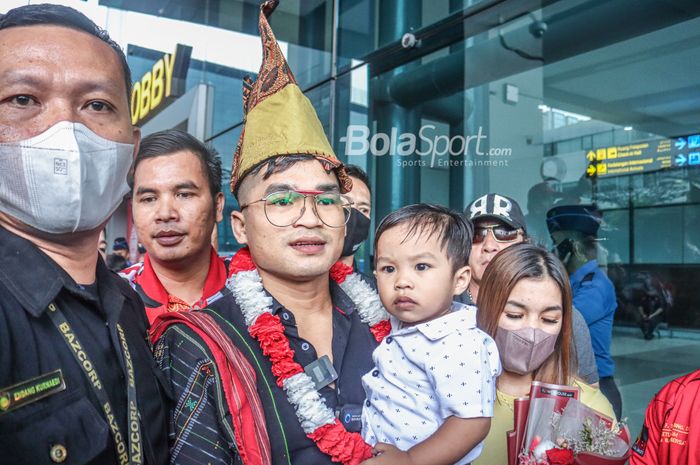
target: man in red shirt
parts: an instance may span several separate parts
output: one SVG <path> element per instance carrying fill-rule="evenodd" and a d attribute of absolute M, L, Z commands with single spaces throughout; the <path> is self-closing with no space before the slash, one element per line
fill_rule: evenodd
<path fill-rule="evenodd" d="M 168 130 L 153 134 L 143 139 L 129 179 L 132 190 L 132 204 L 133 220 L 140 240 L 147 251 L 142 262 L 125 269 L 121 274 L 129 280 L 144 302 L 150 324 L 160 314 L 171 311 L 184 311 L 194 308 L 203 308 L 218 298 L 227 278 L 226 264 L 217 254 L 211 243 L 212 232 L 218 222 L 222 220 L 224 197 L 221 191 L 221 162 L 206 146 L 188 133 L 177 130 Z"/>
<path fill-rule="evenodd" d="M 671 381 L 659 391 L 647 408 L 645 421 L 639 436 L 632 447 L 631 465 L 700 465 L 700 369 L 689 374 Z"/>

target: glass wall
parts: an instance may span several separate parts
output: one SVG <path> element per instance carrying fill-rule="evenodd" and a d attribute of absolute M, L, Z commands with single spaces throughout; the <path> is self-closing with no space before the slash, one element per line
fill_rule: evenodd
<path fill-rule="evenodd" d="M 369 26 L 364 36 L 354 34 L 357 55 L 348 57 L 348 70 L 338 74 L 333 139 L 337 151 L 349 161 L 367 167 L 372 174 L 377 219 L 399 206 L 420 201 L 433 201 L 461 209 L 474 198 L 490 191 L 514 197 L 526 212 L 529 233 L 540 243 L 551 248 L 545 221 L 546 211 L 554 204 L 595 204 L 604 212 L 597 257 L 617 286 L 619 322 L 636 324 L 641 291 L 661 294 L 668 309 L 664 317 L 671 326 L 700 329 L 700 309 L 694 284 L 699 278 L 700 210 L 700 85 L 695 77 L 700 68 L 700 5 L 693 3 L 560 1 L 542 2 L 527 9 L 527 2 L 463 5 L 454 10 L 447 5 L 442 16 L 431 2 L 403 2 L 404 9 L 394 11 L 400 25 L 421 24 L 418 28 L 405 27 L 401 31 L 415 34 L 416 43 L 394 41 L 382 48 L 382 39 Z M 348 2 L 368 12 L 376 30 L 385 30 L 391 20 L 379 9 L 362 2 Z M 378 43 L 378 48 L 361 57 L 362 47 Z M 420 20 L 431 14 L 441 17 L 431 25 Z"/>
<path fill-rule="evenodd" d="M 420 201 L 441 203 L 460 210 L 483 193 L 496 192 L 516 198 L 527 216 L 529 233 L 541 244 L 552 247 L 544 220 L 547 209 L 556 203 L 595 203 L 604 212 L 597 257 L 617 287 L 620 323 L 635 323 L 640 289 L 653 287 L 667 302 L 666 320 L 670 325 L 700 330 L 700 296 L 694 283 L 700 282 L 700 64 L 700 2 L 685 0 L 658 2 L 631 0 L 284 0 L 270 21 L 302 89 L 308 94 L 340 159 L 367 169 L 373 184 L 374 222 L 400 206 Z M 186 87 L 205 82 L 213 87 L 213 119 L 207 140 L 218 150 L 226 170 L 223 190 L 228 193 L 231 159 L 242 126 L 241 85 L 244 75 L 255 75 L 260 63 L 260 44 L 257 34 L 258 0 L 155 1 L 99 0 L 99 7 L 84 7 L 129 49 L 129 61 L 137 79 L 164 53 L 173 51 L 178 42 L 194 48 Z M 227 221 L 219 226 L 220 251 L 225 254 L 238 248 Z M 366 245 L 361 262 L 368 268 L 372 248 Z M 237 203 L 227 194 L 226 218 Z M 65 0 L 73 6 L 85 3 Z"/>
<path fill-rule="evenodd" d="M 483 193 L 498 192 L 517 199 L 527 216 L 529 234 L 545 247 L 552 247 L 545 225 L 545 213 L 553 204 L 597 204 L 603 212 L 598 258 L 616 285 L 619 303 L 618 321 L 636 323 L 638 291 L 648 281 L 668 299 L 666 318 L 671 325 L 700 329 L 700 308 L 692 283 L 700 279 L 700 148 L 700 111 L 700 6 L 695 2 L 661 2 L 569 0 L 540 2 L 523 1 L 331 0 L 286 3 L 285 9 L 273 15 L 271 22 L 279 38 L 284 41 L 292 70 L 314 104 L 340 158 L 367 169 L 373 184 L 374 221 L 402 205 L 417 202 L 436 202 L 460 209 Z M 217 92 L 213 141 L 228 167 L 241 124 L 239 89 L 242 73 L 217 73 L 205 64 L 187 80 L 213 82 Z M 256 2 L 209 2 L 210 14 L 190 19 L 255 37 Z M 219 236 L 223 252 L 237 247 L 227 225 L 220 225 Z M 370 247 L 365 247 L 363 264 L 369 265 Z M 228 196 L 227 213 L 236 205 Z"/>

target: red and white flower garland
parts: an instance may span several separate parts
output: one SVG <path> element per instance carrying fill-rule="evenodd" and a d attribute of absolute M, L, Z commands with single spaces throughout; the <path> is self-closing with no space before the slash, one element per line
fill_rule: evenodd
<path fill-rule="evenodd" d="M 294 360 L 294 353 L 284 332 L 284 328 L 278 316 L 272 314 L 272 299 L 265 293 L 262 281 L 248 250 L 244 248 L 237 252 L 230 263 L 230 276 L 226 285 L 231 291 L 244 316 L 250 335 L 259 342 L 263 354 L 269 358 L 272 364 L 272 373 L 276 378 L 278 386 L 282 387 L 287 395 L 288 401 L 293 405 L 302 428 L 309 438 L 313 440 L 321 451 L 330 456 L 332 461 L 348 465 L 356 465 L 372 456 L 371 447 L 365 443 L 359 434 L 348 432 L 316 390 L 313 380 L 305 373 L 303 367 Z M 330 275 L 355 304 L 361 320 L 368 325 L 376 340 L 380 342 L 391 330 L 387 314 L 376 292 L 348 266 L 338 262 L 330 269 Z"/>

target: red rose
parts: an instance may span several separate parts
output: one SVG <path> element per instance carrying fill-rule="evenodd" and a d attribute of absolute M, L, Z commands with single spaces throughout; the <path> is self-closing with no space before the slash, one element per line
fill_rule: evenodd
<path fill-rule="evenodd" d="M 353 272 L 353 268 L 352 267 L 341 262 L 337 262 L 330 268 L 330 275 L 331 279 L 335 281 L 336 283 L 341 284 L 345 280 L 347 276 Z"/>
<path fill-rule="evenodd" d="M 271 371 L 276 378 L 278 387 L 283 387 L 283 381 L 297 374 L 304 372 L 303 368 L 297 363 L 293 361 L 284 361 L 277 363 L 273 364 Z"/>
<path fill-rule="evenodd" d="M 284 333 L 284 328 L 278 316 L 277 316 L 267 312 L 261 314 L 249 328 L 249 332 L 253 338 L 257 339 L 262 344 L 268 345 L 273 344 L 279 344 L 280 341 L 286 341 L 288 346 L 288 342 Z"/>
<path fill-rule="evenodd" d="M 284 380 L 296 374 L 303 372 L 303 368 L 298 363 L 293 360 L 294 352 L 289 346 L 289 342 L 284 333 L 284 328 L 278 316 L 267 313 L 263 313 L 249 329 L 251 336 L 258 340 L 264 355 L 268 357 L 272 364 L 272 373 L 277 379 L 277 384 L 281 387 Z"/>
<path fill-rule="evenodd" d="M 345 465 L 356 465 L 372 457 L 371 447 L 364 442 L 361 436 L 357 433 L 349 433 L 337 419 L 334 424 L 327 424 L 320 427 L 308 435 L 322 452 L 330 456 L 332 461 L 341 463 Z"/>
<path fill-rule="evenodd" d="M 389 320 L 384 320 L 370 327 L 370 330 L 377 341 L 380 342 L 390 333 L 391 329 L 391 325 Z"/>
<path fill-rule="evenodd" d="M 256 268 L 251 256 L 249 249 L 245 247 L 239 250 L 234 256 L 231 261 L 229 265 L 229 277 L 241 271 L 251 271 Z"/>
<path fill-rule="evenodd" d="M 550 465 L 574 465 L 574 460 L 573 451 L 569 449 L 562 449 L 554 448 L 546 451 L 547 458 Z"/>

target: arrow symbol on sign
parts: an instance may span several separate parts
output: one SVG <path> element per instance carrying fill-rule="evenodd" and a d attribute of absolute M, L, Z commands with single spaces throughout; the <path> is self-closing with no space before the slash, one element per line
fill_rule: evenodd
<path fill-rule="evenodd" d="M 586 172 L 589 177 L 594 176 L 596 172 L 596 167 L 593 165 L 589 165 Z"/>
<path fill-rule="evenodd" d="M 682 154 L 678 154 L 675 160 L 677 166 L 684 166 L 686 162 L 686 157 Z"/>
<path fill-rule="evenodd" d="M 596 155 L 594 151 L 589 151 L 586 157 L 589 162 L 593 162 L 595 160 L 596 156 Z"/>
<path fill-rule="evenodd" d="M 686 143 L 686 140 L 683 138 L 678 138 L 675 143 L 675 147 L 679 150 L 681 150 L 685 147 Z"/>

